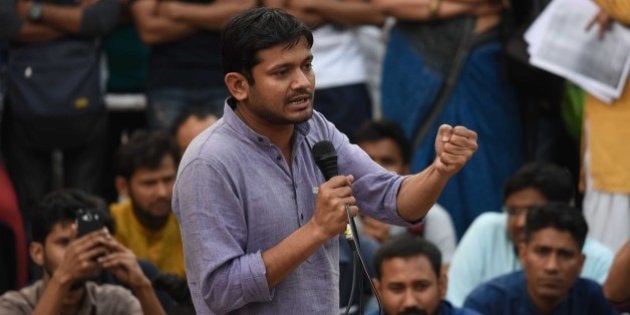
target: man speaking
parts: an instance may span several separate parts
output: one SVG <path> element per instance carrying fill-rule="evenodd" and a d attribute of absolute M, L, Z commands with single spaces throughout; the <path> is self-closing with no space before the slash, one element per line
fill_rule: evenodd
<path fill-rule="evenodd" d="M 184 245 L 187 276 L 197 314 L 334 314 L 338 312 L 338 234 L 343 232 L 348 221 L 345 209 L 348 205 L 354 216 L 358 211 L 391 224 L 408 225 L 421 219 L 434 203 L 449 178 L 463 167 L 477 149 L 477 134 L 464 127 L 441 126 L 436 139 L 436 160 L 421 173 L 405 177 L 388 172 L 375 163 L 320 114 L 313 111 L 313 94 L 315 83 L 310 49 L 313 39 L 308 28 L 291 15 L 276 9 L 258 8 L 243 12 L 231 20 L 222 32 L 224 79 L 231 95 L 226 104 L 223 118 L 199 135 L 189 146 L 180 164 L 173 197 L 174 210 L 180 222 Z M 338 156 L 339 175 L 327 181 L 313 159 L 310 148 L 320 141 L 330 141 Z"/>

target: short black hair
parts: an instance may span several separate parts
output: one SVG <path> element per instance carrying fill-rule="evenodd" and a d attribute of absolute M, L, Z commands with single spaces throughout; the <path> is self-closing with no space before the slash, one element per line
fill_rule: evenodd
<path fill-rule="evenodd" d="M 356 130 L 353 136 L 353 143 L 368 142 L 374 142 L 386 139 L 392 139 L 398 147 L 402 155 L 403 161 L 405 164 L 409 164 L 411 157 L 411 153 L 409 141 L 406 137 L 404 132 L 398 124 L 392 121 L 384 120 L 379 120 L 375 121 L 366 121 Z"/>
<path fill-rule="evenodd" d="M 251 69 L 260 62 L 257 53 L 261 50 L 280 45 L 290 48 L 294 46 L 304 37 L 307 41 L 310 48 L 313 43 L 313 35 L 309 28 L 293 16 L 280 9 L 263 7 L 246 10 L 233 17 L 224 28 L 221 35 L 221 44 L 224 75 L 230 72 L 238 72 L 245 76 L 249 83 L 253 85 L 254 81 Z"/>
<path fill-rule="evenodd" d="M 527 214 L 526 223 L 524 230 L 526 243 L 530 240 L 534 233 L 546 228 L 553 228 L 562 231 L 569 232 L 578 245 L 578 248 L 581 250 L 584 244 L 588 230 L 588 226 L 581 210 L 561 202 L 552 202 L 541 206 L 535 207 L 529 210 Z"/>
<path fill-rule="evenodd" d="M 540 191 L 549 202 L 562 202 L 567 204 L 571 203 L 574 197 L 575 187 L 570 172 L 566 169 L 547 162 L 533 162 L 524 165 L 513 174 L 507 181 L 504 187 L 504 200 L 514 193 L 521 190 L 531 187 Z"/>
<path fill-rule="evenodd" d="M 130 179 L 134 172 L 141 168 L 156 169 L 158 168 L 164 157 L 168 156 L 172 157 L 176 165 L 178 164 L 180 155 L 179 150 L 171 134 L 163 130 L 150 131 L 140 130 L 136 130 L 131 136 L 128 141 L 120 146 L 116 155 L 116 166 L 115 175 L 122 176 L 127 179 Z"/>
<path fill-rule="evenodd" d="M 408 233 L 403 233 L 387 240 L 375 253 L 373 259 L 373 263 L 376 276 L 379 280 L 381 277 L 381 269 L 382 265 L 385 260 L 399 257 L 402 258 L 407 258 L 421 255 L 428 258 L 435 273 L 438 279 L 441 273 L 441 266 L 442 260 L 441 253 L 437 247 L 432 243 L 426 240 L 420 236 Z"/>
<path fill-rule="evenodd" d="M 213 110 L 209 108 L 200 106 L 192 106 L 187 108 L 179 115 L 178 115 L 171 129 L 171 134 L 176 135 L 179 130 L 186 120 L 187 120 L 191 117 L 194 117 L 200 120 L 203 120 L 211 116 L 215 116 L 215 117 L 219 118 L 219 114 Z"/>
<path fill-rule="evenodd" d="M 91 209 L 98 212 L 104 218 L 106 226 L 111 229 L 113 222 L 107 211 L 107 206 L 104 200 L 94 195 L 78 189 L 62 189 L 48 193 L 38 204 L 31 218 L 31 241 L 35 242 L 44 243 L 46 238 L 56 224 L 75 220 L 78 209 Z"/>

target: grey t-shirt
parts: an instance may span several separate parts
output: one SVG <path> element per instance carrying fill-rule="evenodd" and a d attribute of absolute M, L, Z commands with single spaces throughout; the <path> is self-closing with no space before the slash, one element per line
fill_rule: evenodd
<path fill-rule="evenodd" d="M 140 303 L 131 292 L 120 286 L 106 284 L 100 285 L 88 281 L 85 285 L 85 292 L 87 295 L 83 298 L 77 315 L 118 315 L 143 314 Z M 38 301 L 41 297 L 45 289 L 42 279 L 18 291 L 9 291 L 0 297 L 0 314 L 32 314 Z"/>

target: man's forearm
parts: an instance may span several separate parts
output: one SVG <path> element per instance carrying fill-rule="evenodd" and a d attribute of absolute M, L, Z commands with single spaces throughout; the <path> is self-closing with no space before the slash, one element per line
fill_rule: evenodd
<path fill-rule="evenodd" d="M 397 198 L 398 214 L 404 219 L 410 222 L 414 222 L 423 218 L 431 207 L 435 204 L 447 182 L 449 177 L 441 173 L 432 165 L 419 173 L 408 177 L 401 183 Z"/>
<path fill-rule="evenodd" d="M 357 1 L 351 0 L 340 1 L 336 0 L 318 0 L 312 9 L 326 18 L 331 21 L 346 25 L 355 25 L 370 24 L 379 25 L 384 24 L 385 16 L 375 8 L 371 3 L 361 0 Z"/>
<path fill-rule="evenodd" d="M 171 1 L 162 3 L 163 9 L 160 10 L 160 14 L 177 22 L 190 24 L 200 29 L 219 31 L 227 21 L 236 14 L 244 10 L 255 7 L 255 1 L 236 1 L 232 2 L 226 1 L 218 1 L 208 4 L 204 4 L 188 3 L 176 1 Z"/>
<path fill-rule="evenodd" d="M 266 276 L 269 288 L 273 288 L 278 284 L 292 271 L 307 259 L 311 255 L 316 251 L 318 247 L 325 243 L 330 238 L 318 230 L 312 220 L 305 225 L 294 232 L 273 247 L 263 252 L 262 255 L 266 270 Z"/>
<path fill-rule="evenodd" d="M 65 37 L 64 33 L 52 27 L 44 25 L 24 22 L 17 36 L 13 39 L 17 41 L 28 43 L 29 42 L 45 42 L 54 40 Z"/>
<path fill-rule="evenodd" d="M 133 293 L 136 297 L 140 303 L 144 314 L 152 314 L 161 315 L 166 314 L 160 303 L 150 282 L 147 278 L 146 282 L 133 286 L 132 289 Z"/>
<path fill-rule="evenodd" d="M 422 21 L 434 19 L 446 19 L 469 14 L 474 14 L 474 8 L 483 4 L 474 4 L 458 1 L 440 0 L 438 8 L 432 9 L 432 0 L 372 0 L 373 5 L 383 13 L 389 16 L 392 16 L 402 20 L 413 20 Z"/>
<path fill-rule="evenodd" d="M 42 21 L 41 23 L 58 29 L 63 32 L 67 33 L 76 34 L 80 32 L 82 24 L 83 8 L 79 7 L 63 6 L 46 3 L 42 3 Z"/>
<path fill-rule="evenodd" d="M 132 11 L 140 37 L 145 44 L 154 45 L 181 39 L 195 32 L 196 28 L 192 25 L 188 23 L 179 22 L 164 16 L 158 15 L 159 8 L 157 1 L 151 0 L 142 0 L 133 4 Z"/>

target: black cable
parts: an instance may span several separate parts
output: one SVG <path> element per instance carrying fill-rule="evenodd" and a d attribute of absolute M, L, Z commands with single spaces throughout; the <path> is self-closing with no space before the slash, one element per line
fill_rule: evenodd
<path fill-rule="evenodd" d="M 369 279 L 370 287 L 372 292 L 376 298 L 379 306 L 379 314 L 383 313 L 382 312 L 382 302 L 380 296 L 377 291 L 372 280 L 367 268 L 367 266 L 360 252 L 360 244 L 356 226 L 354 219 L 351 214 L 349 204 L 345 208 L 350 228 L 348 231 L 348 229 L 344 232 L 346 239 L 349 243 L 352 250 L 358 258 L 362 269 L 365 276 Z M 362 301 L 359 297 L 359 309 L 362 309 Z M 354 276 L 354 270 L 353 273 L 353 287 L 356 280 Z M 354 257 L 353 260 L 354 263 Z"/>
<path fill-rule="evenodd" d="M 356 268 L 357 258 L 355 254 L 353 249 L 352 262 L 352 272 L 353 270 L 352 277 L 352 282 L 350 294 L 348 297 L 348 301 L 347 304 L 344 315 L 348 315 L 353 302 L 353 300 L 355 288 L 357 273 L 358 268 Z M 352 248 L 352 244 L 350 247 Z"/>

